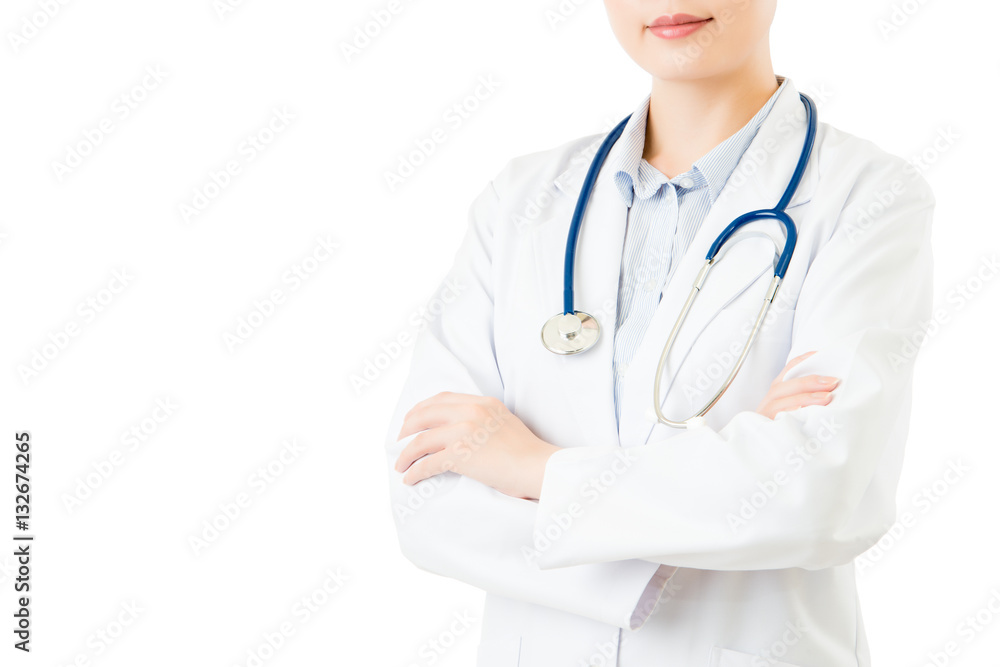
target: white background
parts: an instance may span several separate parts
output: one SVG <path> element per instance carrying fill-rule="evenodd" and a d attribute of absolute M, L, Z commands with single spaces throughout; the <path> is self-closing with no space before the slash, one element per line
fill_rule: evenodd
<path fill-rule="evenodd" d="M 462 238 L 471 201 L 510 158 L 600 131 L 635 108 L 650 80 L 622 51 L 610 32 L 602 2 L 564 3 L 565 21 L 549 22 L 557 2 L 411 2 L 350 60 L 341 50 L 387 1 L 362 3 L 248 0 L 221 14 L 211 0 L 154 3 L 99 0 L 58 4 L 51 19 L 39 13 L 44 2 L 7 0 L 0 20 L 0 356 L 0 498 L 0 664 L 241 665 L 286 621 L 295 632 L 263 665 L 427 665 L 420 648 L 449 630 L 455 613 L 475 620 L 434 664 L 472 665 L 478 637 L 482 591 L 418 570 L 399 554 L 389 505 L 383 439 L 408 364 L 408 347 L 359 392 L 350 380 L 400 334 L 432 296 Z M 839 3 L 781 2 L 772 32 L 774 69 L 806 92 L 825 90 L 820 119 L 906 158 L 934 158 L 925 173 L 938 198 L 934 235 L 936 300 L 949 319 L 928 338 L 919 358 L 912 430 L 897 500 L 917 518 L 860 573 L 862 603 L 875 665 L 919 665 L 953 639 L 962 650 L 949 664 L 979 666 L 1000 652 L 1000 617 L 966 641 L 957 626 L 1000 594 L 997 531 L 996 278 L 977 285 L 975 275 L 998 248 L 996 212 L 996 3 L 909 1 L 898 31 L 882 34 L 894 3 L 852 0 Z M 32 654 L 13 651 L 13 433 L 32 433 Z M 437 126 L 448 138 L 395 190 L 384 179 Z M 180 212 L 229 160 L 239 160 L 239 173 L 188 221 Z M 458 128 L 446 124 L 443 115 L 491 75 L 500 85 Z M 252 502 L 198 553 L 190 542 L 242 492 Z M 286 298 L 233 350 L 225 339 L 276 288 Z M 266 128 L 277 108 L 295 116 L 251 161 L 241 144 Z M 293 438 L 302 451 L 262 490 L 250 480 Z M 924 511 L 913 496 L 943 478 L 952 460 L 971 468 Z M 113 129 L 67 174 L 53 168 L 108 118 Z M 338 571 L 347 580 L 306 618 L 293 607 Z M 109 646 L 96 639 L 132 602 L 142 611 Z M 340 245 L 332 255 L 310 264 L 319 237 Z M 298 287 L 282 279 L 296 265 L 315 269 Z M 162 423 L 151 421 L 159 398 L 178 406 Z M 962 284 L 981 289 L 959 309 L 954 290 Z M 19 371 L 44 350 L 50 356 L 34 376 Z M 105 292 L 116 270 L 131 277 L 118 293 Z M 121 439 L 133 427 L 149 431 L 134 449 Z M 107 301 L 91 320 L 79 305 L 92 298 Z M 163 71 L 162 81 L 142 88 L 147 67 Z M 136 100 L 126 119 L 118 113 L 123 93 Z M 935 138 L 949 131 L 958 138 L 935 149 Z M 663 0 L 664 13 L 689 7 Z M 59 336 L 76 322 L 77 336 Z"/>

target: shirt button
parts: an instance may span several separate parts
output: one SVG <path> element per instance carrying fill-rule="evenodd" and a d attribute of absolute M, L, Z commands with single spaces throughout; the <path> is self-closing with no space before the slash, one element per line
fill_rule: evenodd
<path fill-rule="evenodd" d="M 625 375 L 628 369 L 629 365 L 627 364 L 621 364 L 619 367 L 619 374 L 621 375 Z"/>
<path fill-rule="evenodd" d="M 684 177 L 679 182 L 680 186 L 686 189 L 691 188 L 694 184 L 694 180 L 689 177 Z"/>
<path fill-rule="evenodd" d="M 656 283 L 653 279 L 649 279 L 644 285 L 645 291 L 650 292 L 654 291 L 656 288 Z"/>

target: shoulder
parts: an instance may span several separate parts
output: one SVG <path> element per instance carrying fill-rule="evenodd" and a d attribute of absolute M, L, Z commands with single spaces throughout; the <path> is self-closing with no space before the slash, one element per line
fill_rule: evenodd
<path fill-rule="evenodd" d="M 564 200 L 576 179 L 582 180 L 605 134 L 596 133 L 575 138 L 545 149 L 517 155 L 508 159 L 475 200 L 472 205 L 473 219 L 483 232 L 502 244 L 505 239 L 516 239 L 519 233 L 536 221 L 551 217 L 553 205 Z"/>
<path fill-rule="evenodd" d="M 818 179 L 812 198 L 814 214 L 810 224 L 817 247 L 833 242 L 856 253 L 865 248 L 877 253 L 882 248 L 912 243 L 914 247 L 929 243 L 935 199 L 931 186 L 918 168 L 907 160 L 886 150 L 870 140 L 821 122 L 817 135 L 814 167 L 817 171 Z"/>
<path fill-rule="evenodd" d="M 493 180 L 493 186 L 501 202 L 510 203 L 515 200 L 556 198 L 563 194 L 561 186 L 586 170 L 606 133 L 596 133 L 569 140 L 555 146 L 510 158 Z"/>
<path fill-rule="evenodd" d="M 852 134 L 827 123 L 820 122 L 817 137 L 816 148 L 817 166 L 821 183 L 828 184 L 832 182 L 838 184 L 846 206 L 853 204 L 860 205 L 866 202 L 905 199 L 930 205 L 934 204 L 933 190 L 919 168 L 905 159 L 887 151 L 869 139 Z"/>
<path fill-rule="evenodd" d="M 501 222 L 498 231 L 506 229 L 514 235 L 551 216 L 560 205 L 567 205 L 570 195 L 584 178 L 594 156 L 606 135 L 606 131 L 578 137 L 545 149 L 518 155 L 509 159 L 491 182 L 498 217 Z"/>

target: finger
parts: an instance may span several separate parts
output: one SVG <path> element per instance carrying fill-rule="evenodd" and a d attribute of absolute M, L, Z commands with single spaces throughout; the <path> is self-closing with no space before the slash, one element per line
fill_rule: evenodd
<path fill-rule="evenodd" d="M 772 386 L 768 393 L 768 399 L 776 399 L 794 395 L 815 392 L 829 392 L 839 386 L 839 378 L 814 374 L 779 382 Z"/>
<path fill-rule="evenodd" d="M 446 448 L 449 443 L 461 439 L 464 433 L 463 427 L 457 424 L 446 424 L 446 425 L 430 429 L 420 434 L 412 440 L 403 448 L 394 465 L 394 469 L 398 472 L 404 472 L 422 457 L 436 453 Z"/>
<path fill-rule="evenodd" d="M 834 395 L 830 392 L 810 392 L 786 397 L 772 401 L 769 405 L 769 410 L 775 414 L 785 411 L 792 411 L 796 409 L 812 405 L 828 405 L 832 400 Z"/>
<path fill-rule="evenodd" d="M 474 419 L 478 408 L 478 402 L 471 401 L 467 398 L 426 404 L 421 407 L 415 406 L 407 414 L 404 418 L 397 441 L 411 434 L 430 428 L 434 428 L 459 421 Z"/>
<path fill-rule="evenodd" d="M 407 485 L 413 485 L 423 480 L 443 472 L 454 471 L 454 464 L 449 460 L 445 451 L 441 451 L 425 457 L 414 463 L 406 472 L 402 478 L 402 482 Z"/>
<path fill-rule="evenodd" d="M 465 404 L 482 404 L 489 399 L 480 395 L 444 391 L 422 400 L 413 405 L 404 416 L 403 423 L 405 428 L 406 423 L 413 413 L 424 409 L 430 406 Z M 396 440 L 400 440 L 404 436 L 402 428 Z M 415 429 L 406 434 L 412 433 L 419 429 Z"/>
<path fill-rule="evenodd" d="M 487 399 L 481 395 L 447 391 L 443 391 L 433 395 L 416 403 L 409 409 L 412 410 L 429 405 L 465 402 L 480 402 Z"/>
<path fill-rule="evenodd" d="M 783 381 L 784 377 L 790 369 L 810 356 L 816 353 L 815 349 L 814 351 L 810 351 L 791 359 L 779 373 L 779 374 L 775 380 L 775 383 Z"/>

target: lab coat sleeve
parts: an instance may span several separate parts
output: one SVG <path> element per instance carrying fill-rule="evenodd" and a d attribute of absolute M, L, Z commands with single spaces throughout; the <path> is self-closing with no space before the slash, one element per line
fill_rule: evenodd
<path fill-rule="evenodd" d="M 493 230 L 500 217 L 498 197 L 492 183 L 473 201 L 467 230 L 450 271 L 432 300 L 436 308 L 427 307 L 431 320 L 417 333 L 408 375 L 390 423 L 385 444 L 388 465 L 391 504 L 402 554 L 419 568 L 471 584 L 490 593 L 551 607 L 627 629 L 640 627 L 650 612 L 649 598 L 658 597 L 672 571 L 650 561 L 635 559 L 542 571 L 530 556 L 537 502 L 509 497 L 478 481 L 447 471 L 407 487 L 393 467 L 400 452 L 417 434 L 396 441 L 405 413 L 418 401 L 446 391 L 504 398 L 493 342 Z"/>
<path fill-rule="evenodd" d="M 815 373 L 841 378 L 831 403 L 779 413 L 772 421 L 748 406 L 717 431 L 703 425 L 642 446 L 627 448 L 628 463 L 618 459 L 619 447 L 598 445 L 562 448 L 546 464 L 535 529 L 542 531 L 568 516 L 573 520 L 537 559 L 543 569 L 636 558 L 683 567 L 720 570 L 748 570 L 796 567 L 812 570 L 848 563 L 876 542 L 895 521 L 895 495 L 909 419 L 914 355 L 932 311 L 932 263 L 930 235 L 934 197 L 924 178 L 907 175 L 903 159 L 874 160 L 857 179 L 826 242 L 818 246 L 801 286 L 792 328 L 790 358 L 815 349 L 816 353 L 792 369 L 786 379 Z M 881 213 L 872 205 L 896 178 L 906 187 Z M 577 492 L 587 480 L 602 478 L 614 480 L 586 498 Z M 761 378 L 761 399 L 774 378 Z M 877 212 L 859 220 L 861 211 Z"/>

